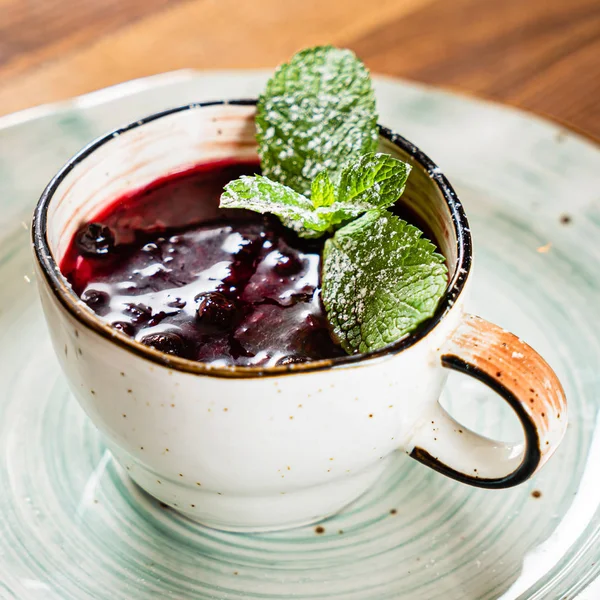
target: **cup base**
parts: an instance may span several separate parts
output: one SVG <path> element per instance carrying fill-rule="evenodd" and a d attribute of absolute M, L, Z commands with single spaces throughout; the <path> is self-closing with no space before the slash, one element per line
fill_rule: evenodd
<path fill-rule="evenodd" d="M 313 524 L 332 516 L 357 499 L 372 486 L 386 468 L 389 458 L 379 461 L 375 466 L 356 474 L 350 474 L 327 483 L 275 495 L 253 496 L 211 491 L 199 488 L 194 489 L 179 482 L 169 480 L 162 476 L 159 480 L 156 474 L 129 456 L 113 449 L 113 453 L 119 464 L 126 469 L 126 474 L 142 489 L 155 498 L 196 523 L 218 530 L 242 533 L 279 531 Z"/>
<path fill-rule="evenodd" d="M 315 525 L 325 520 L 334 516 L 358 498 L 355 498 L 339 509 L 331 513 L 325 514 L 311 519 L 270 526 L 260 527 L 246 527 L 234 526 L 230 527 L 222 524 L 201 520 L 191 514 L 179 510 L 178 512 L 198 525 L 219 531 L 234 533 L 268 533 L 288 530 Z"/>

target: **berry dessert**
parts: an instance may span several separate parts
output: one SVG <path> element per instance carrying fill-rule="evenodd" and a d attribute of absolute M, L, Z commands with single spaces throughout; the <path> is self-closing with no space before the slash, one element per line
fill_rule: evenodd
<path fill-rule="evenodd" d="M 220 366 L 231 365 L 268 367 L 286 365 L 376 350 L 408 335 L 433 315 L 448 282 L 445 260 L 423 233 L 425 225 L 397 205 L 411 170 L 410 165 L 377 150 L 378 133 L 374 94 L 367 69 L 351 52 L 324 46 L 301 51 L 276 71 L 257 103 L 256 126 L 260 164 L 222 161 L 173 174 L 117 200 L 77 230 L 60 268 L 83 302 L 114 329 L 166 354 Z"/>
<path fill-rule="evenodd" d="M 259 165 L 233 165 L 225 163 L 211 165 L 158 182 L 137 193 L 116 201 L 92 222 L 82 227 L 74 238 L 61 267 L 76 292 L 87 305 L 116 329 L 162 352 L 194 360 L 222 364 L 272 366 L 343 355 L 341 348 L 332 341 L 318 294 L 322 240 L 304 240 L 282 225 L 277 218 L 234 211 L 235 217 L 184 227 L 169 227 L 174 197 L 194 198 L 190 206 L 217 206 L 223 187 L 239 173 L 255 173 Z M 191 209 L 186 218 L 192 221 L 199 216 Z"/>

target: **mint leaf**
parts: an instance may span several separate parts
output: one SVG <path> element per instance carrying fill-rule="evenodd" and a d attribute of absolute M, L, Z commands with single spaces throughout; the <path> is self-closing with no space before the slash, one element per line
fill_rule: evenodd
<path fill-rule="evenodd" d="M 336 195 L 337 199 L 331 206 L 328 212 L 328 219 L 331 226 L 339 224 L 354 218 L 369 210 L 377 208 L 386 208 L 393 205 L 403 193 L 408 176 L 411 170 L 411 166 L 386 154 L 378 153 L 368 153 L 342 171 Z"/>
<path fill-rule="evenodd" d="M 311 187 L 311 197 L 313 208 L 325 207 L 329 206 L 335 202 L 335 187 L 326 171 L 321 171 L 314 180 Z"/>
<path fill-rule="evenodd" d="M 350 220 L 371 209 L 388 207 L 395 203 L 403 191 L 411 166 L 388 155 L 369 153 L 343 170 L 339 189 L 337 191 L 326 170 L 319 173 L 312 184 L 311 200 L 282 184 L 273 181 L 263 176 L 244 176 L 226 185 L 219 205 L 224 208 L 243 208 L 263 213 L 271 213 L 277 215 L 287 227 L 294 229 L 303 237 L 318 237 L 341 223 Z"/>
<path fill-rule="evenodd" d="M 377 135 L 375 100 L 368 70 L 352 51 L 322 46 L 301 51 L 294 56 L 289 63 L 281 65 L 270 80 L 257 105 L 256 126 L 263 175 L 288 186 L 307 197 L 311 196 L 311 183 L 321 171 L 328 170 L 334 183 L 338 183 L 341 170 L 347 162 L 376 149 Z"/>
<path fill-rule="evenodd" d="M 400 339 L 433 315 L 447 284 L 447 270 L 443 257 L 435 252 L 435 246 L 423 237 L 421 231 L 385 210 L 375 209 L 337 231 L 333 238 L 325 242 L 322 271 L 322 298 L 333 332 L 346 352 L 350 354 L 375 350 Z"/>
<path fill-rule="evenodd" d="M 410 165 L 383 153 L 370 153 L 363 156 L 359 160 L 342 171 L 338 191 L 338 202 L 343 203 L 350 203 L 356 206 L 363 206 L 365 211 L 374 208 L 386 208 L 392 205 L 403 193 L 407 179 L 412 168 Z"/>
<path fill-rule="evenodd" d="M 280 217 L 284 225 L 293 229 L 304 237 L 318 237 L 328 228 L 328 223 L 322 221 L 313 209 L 313 205 L 309 199 L 286 186 L 262 176 L 243 176 L 226 185 L 220 199 L 220 208 L 242 208 L 261 213 L 271 213 Z"/>

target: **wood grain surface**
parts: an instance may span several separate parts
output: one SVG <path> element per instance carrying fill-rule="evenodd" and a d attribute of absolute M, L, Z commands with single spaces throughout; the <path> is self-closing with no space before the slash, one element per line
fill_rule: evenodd
<path fill-rule="evenodd" d="M 600 0 L 296 0 L 19 0 L 0 0 L 0 114 L 77 95 L 130 79 L 181 68 L 217 69 L 226 68 L 273 67 L 298 49 L 321 42 L 353 48 L 374 72 L 402 77 L 493 99 L 543 114 L 596 138 L 600 137 Z"/>

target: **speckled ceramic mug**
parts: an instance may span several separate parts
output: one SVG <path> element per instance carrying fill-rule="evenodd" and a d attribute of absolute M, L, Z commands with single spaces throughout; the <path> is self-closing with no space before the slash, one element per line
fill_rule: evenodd
<path fill-rule="evenodd" d="M 155 497 L 196 520 L 217 528 L 241 531 L 280 529 L 316 521 L 336 512 L 367 490 L 384 469 L 386 458 L 399 449 L 438 472 L 468 484 L 489 488 L 511 487 L 529 478 L 546 462 L 564 436 L 567 420 L 564 392 L 554 373 L 537 353 L 512 334 L 462 310 L 471 267 L 471 239 L 466 216 L 451 186 L 431 160 L 405 139 L 381 127 L 380 148 L 414 166 L 402 200 L 428 224 L 448 261 L 451 281 L 434 317 L 409 337 L 369 354 L 263 369 L 251 367 L 218 368 L 161 353 L 139 343 L 102 322 L 73 292 L 58 266 L 76 230 L 117 197 L 140 188 L 165 175 L 202 163 L 226 158 L 255 159 L 254 101 L 230 101 L 187 106 L 153 115 L 96 140 L 65 165 L 44 191 L 34 215 L 33 237 L 41 299 L 55 349 L 76 398 L 105 437 L 115 457 L 137 483 Z M 450 368 L 489 384 L 514 410 L 523 426 L 524 441 L 512 445 L 483 438 L 456 422 L 437 402 Z M 216 207 L 207 207 L 207 214 L 216 215 Z"/>

